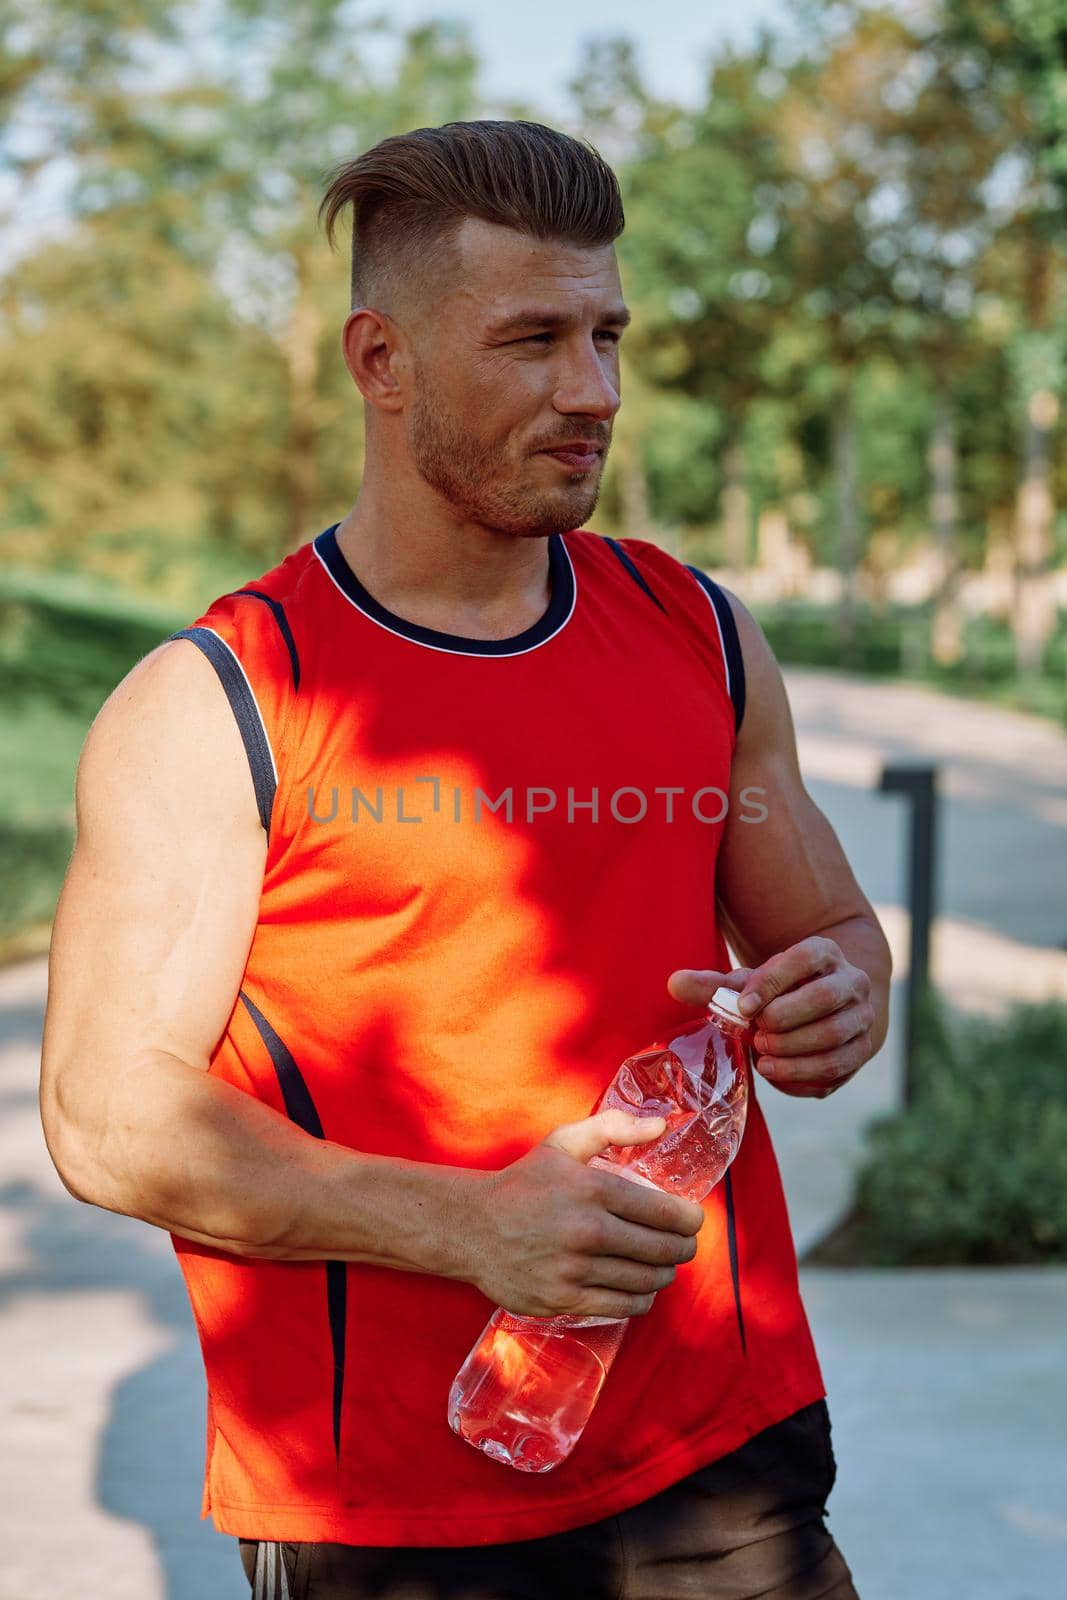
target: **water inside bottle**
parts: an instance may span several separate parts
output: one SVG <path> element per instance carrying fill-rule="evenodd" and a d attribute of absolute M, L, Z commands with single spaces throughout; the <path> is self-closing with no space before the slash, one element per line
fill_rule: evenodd
<path fill-rule="evenodd" d="M 623 1063 L 595 1106 L 596 1111 L 614 1107 L 644 1116 L 662 1115 L 667 1125 L 663 1135 L 648 1146 L 612 1147 L 611 1163 L 649 1180 L 655 1187 L 699 1201 L 705 1197 L 720 1179 L 737 1152 L 744 1126 L 746 1111 L 746 1081 L 739 1047 L 723 1040 L 705 1039 L 704 1033 L 672 1040 L 672 1047 L 641 1052 Z"/>
<path fill-rule="evenodd" d="M 494 1459 L 523 1471 L 541 1473 L 552 1469 L 570 1454 L 587 1422 L 626 1329 L 626 1319 L 608 1322 L 601 1319 L 527 1319 L 499 1310 L 455 1378 L 449 1398 L 448 1417 L 453 1431 Z"/>
<path fill-rule="evenodd" d="M 624 1335 L 628 1319 L 558 1317 L 554 1319 L 524 1318 L 498 1307 L 456 1377 L 449 1396 L 448 1420 L 455 1433 L 494 1459 L 523 1471 L 546 1473 L 569 1455 L 584 1429 Z M 741 1040 L 703 1020 L 674 1034 L 669 1044 L 650 1047 L 625 1061 L 593 1110 L 612 1107 L 666 1119 L 665 1132 L 650 1144 L 611 1148 L 590 1164 L 611 1169 L 623 1178 L 700 1201 L 716 1185 L 738 1150 L 745 1123 L 747 1088 L 745 1047 Z"/>

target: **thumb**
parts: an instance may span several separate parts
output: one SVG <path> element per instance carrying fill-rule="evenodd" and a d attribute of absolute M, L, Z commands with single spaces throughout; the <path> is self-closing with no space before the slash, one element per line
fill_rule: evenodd
<path fill-rule="evenodd" d="M 668 980 L 668 989 L 673 998 L 687 1005 L 706 1006 L 715 991 L 719 986 L 740 990 L 755 969 L 739 967 L 727 972 L 686 969 L 679 969 L 672 973 Z"/>
<path fill-rule="evenodd" d="M 567 1153 L 582 1163 L 586 1163 L 612 1145 L 626 1146 L 647 1143 L 663 1134 L 667 1120 L 661 1116 L 640 1116 L 615 1108 L 609 1108 L 579 1121 L 560 1125 L 549 1133 L 542 1143 Z"/>

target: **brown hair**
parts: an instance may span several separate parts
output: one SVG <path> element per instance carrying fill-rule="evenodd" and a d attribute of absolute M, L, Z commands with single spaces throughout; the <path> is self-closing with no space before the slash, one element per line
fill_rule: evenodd
<path fill-rule="evenodd" d="M 346 204 L 352 207 L 352 305 L 362 304 L 440 264 L 440 255 L 465 217 L 475 217 L 544 238 L 586 246 L 611 244 L 625 226 L 622 204 L 616 175 L 592 146 L 536 122 L 484 120 L 421 128 L 385 139 L 333 173 L 318 212 L 332 247 L 337 219 Z"/>

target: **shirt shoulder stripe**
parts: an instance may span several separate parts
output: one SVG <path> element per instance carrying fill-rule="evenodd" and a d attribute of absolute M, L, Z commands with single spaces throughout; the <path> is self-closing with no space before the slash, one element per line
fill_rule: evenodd
<path fill-rule="evenodd" d="M 604 541 L 633 580 L 663 613 L 667 614 L 666 609 L 630 556 L 616 539 L 604 535 Z"/>
<path fill-rule="evenodd" d="M 214 668 L 228 699 L 244 745 L 252 777 L 261 824 L 269 837 L 271 815 L 277 786 L 277 770 L 265 723 L 241 662 L 227 642 L 211 628 L 201 625 L 179 630 L 170 639 L 187 639 L 199 648 Z"/>
<path fill-rule="evenodd" d="M 689 565 L 688 569 L 704 591 L 710 603 L 718 632 L 726 671 L 727 687 L 734 707 L 735 719 L 735 731 L 740 731 L 745 707 L 745 679 L 743 658 L 735 621 L 730 603 L 721 587 L 699 568 Z"/>
<path fill-rule="evenodd" d="M 255 598 L 268 606 L 275 620 L 287 649 L 290 660 L 294 690 L 298 692 L 300 685 L 300 663 L 295 640 L 282 604 L 271 596 L 250 586 L 234 592 L 236 596 L 245 596 Z"/>

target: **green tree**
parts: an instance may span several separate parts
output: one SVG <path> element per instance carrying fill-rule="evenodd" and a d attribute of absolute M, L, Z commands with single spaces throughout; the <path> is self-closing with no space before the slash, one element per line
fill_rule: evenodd
<path fill-rule="evenodd" d="M 241 439 L 255 409 L 230 381 L 234 356 L 229 307 L 210 279 L 211 254 L 200 220 L 206 182 L 215 168 L 215 153 L 204 126 L 218 102 L 211 85 L 159 80 L 160 53 L 180 49 L 186 14 L 177 6 L 72 5 L 63 0 L 43 0 L 36 5 L 9 4 L 5 33 L 9 116 L 0 135 L 0 154 L 11 194 L 9 221 L 16 223 L 56 154 L 68 169 L 66 230 L 43 246 L 24 241 L 0 284 L 0 373 L 9 398 L 1 438 L 6 552 L 21 559 L 100 561 L 113 574 L 157 581 L 203 525 L 212 522 L 218 495 L 202 448 L 206 430 Z M 254 340 L 240 350 L 253 394 L 263 392 Z"/>
<path fill-rule="evenodd" d="M 395 132 L 473 115 L 477 108 L 477 60 L 464 27 L 434 21 L 404 35 L 398 58 L 384 84 L 370 71 L 364 46 L 374 25 L 354 23 L 348 0 L 223 0 L 226 55 L 224 113 L 217 131 L 224 175 L 218 221 L 225 279 L 243 313 L 271 339 L 282 360 L 286 428 L 279 465 L 279 546 L 291 548 L 307 539 L 317 524 L 352 493 L 362 445 L 354 396 L 339 354 L 339 333 L 348 309 L 348 269 L 332 258 L 315 221 L 327 169 Z M 351 408 L 354 445 L 341 424 Z"/>
<path fill-rule="evenodd" d="M 1021 461 L 1013 528 L 1018 587 L 1013 617 L 1018 672 L 1028 678 L 1038 671 L 1056 619 L 1048 576 L 1053 556 L 1054 486 L 1053 461 L 1067 368 L 1067 233 L 1064 211 L 1067 165 L 1067 73 L 1064 50 L 1067 33 L 1067 12 L 1061 0 L 942 0 L 944 32 L 970 64 L 972 93 L 1009 124 L 1012 135 L 1012 167 L 1006 171 L 999 207 L 1001 234 L 988 281 L 1012 312 L 1011 360 L 1021 438 Z"/>
<path fill-rule="evenodd" d="M 636 104 L 628 122 L 637 130 L 632 157 L 621 171 L 628 225 L 619 249 L 637 312 L 629 350 L 648 382 L 699 409 L 718 453 L 727 565 L 739 569 L 747 565 L 749 526 L 744 448 L 746 414 L 761 386 L 759 360 L 775 320 L 788 302 L 789 288 L 778 253 L 778 182 L 783 168 L 773 120 L 782 80 L 772 64 L 770 39 L 765 36 L 751 57 L 727 50 L 712 63 L 706 104 L 693 114 L 648 100 Z"/>
<path fill-rule="evenodd" d="M 69 177 L 67 232 L 7 263 L 0 282 L 0 376 L 11 399 L 0 433 L 0 515 L 7 558 L 43 562 L 72 560 L 133 582 L 187 592 L 191 568 L 214 547 L 231 566 L 275 557 L 350 498 L 359 481 L 360 410 L 339 353 L 339 332 L 348 308 L 348 266 L 332 257 L 315 219 L 328 167 L 403 127 L 474 113 L 476 62 L 463 30 L 441 23 L 393 37 L 394 61 L 376 78 L 364 60 L 371 24 L 356 23 L 340 0 L 304 0 L 283 6 L 215 0 L 211 55 L 202 53 L 191 34 L 198 12 L 190 5 L 73 7 L 67 0 L 8 0 L 0 51 L 9 121 L 0 141 L 9 193 L 32 186 L 45 148 L 62 156 Z"/>

